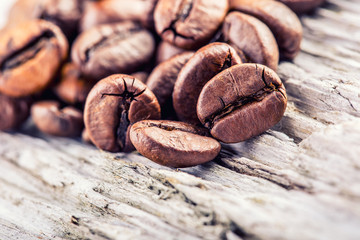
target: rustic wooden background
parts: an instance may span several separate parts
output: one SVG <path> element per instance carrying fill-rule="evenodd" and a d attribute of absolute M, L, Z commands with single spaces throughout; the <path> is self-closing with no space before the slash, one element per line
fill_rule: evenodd
<path fill-rule="evenodd" d="M 19 133 L 0 133 L 0 239 L 203 239 L 360 239 L 360 0 L 330 0 L 313 14 L 301 17 L 305 29 L 301 52 L 294 62 L 281 62 L 279 73 L 286 86 L 290 100 L 284 118 L 272 129 L 258 137 L 242 143 L 224 146 L 220 155 L 215 161 L 196 167 L 184 169 L 171 169 L 157 165 L 135 153 L 129 154 L 111 154 L 97 150 L 76 140 L 48 137 L 37 132 L 31 124 Z"/>

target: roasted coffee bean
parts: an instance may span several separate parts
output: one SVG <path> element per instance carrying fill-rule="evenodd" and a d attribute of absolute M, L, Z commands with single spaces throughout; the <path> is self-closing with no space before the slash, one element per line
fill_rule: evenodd
<path fill-rule="evenodd" d="M 0 92 L 7 95 L 17 97 L 30 95 L 42 91 L 52 80 L 60 65 L 67 56 L 68 46 L 67 40 L 59 28 L 53 24 L 42 20 L 34 20 L 21 25 L 16 28 L 10 30 L 0 37 Z"/>
<path fill-rule="evenodd" d="M 98 25 L 106 23 L 112 23 L 124 21 L 128 20 L 140 22 L 144 27 L 153 28 L 154 24 L 153 15 L 154 10 L 157 0 L 130 0 L 101 0 L 103 1 L 93 2 L 88 4 L 85 9 L 81 21 L 81 28 L 83 31 L 91 28 Z"/>
<path fill-rule="evenodd" d="M 178 54 L 182 53 L 187 50 L 173 45 L 172 44 L 165 41 L 161 41 L 158 46 L 156 54 L 156 63 L 158 64 L 169 59 L 170 58 Z"/>
<path fill-rule="evenodd" d="M 58 26 L 69 39 L 72 39 L 77 31 L 78 26 L 82 10 L 81 8 L 82 4 L 82 0 L 18 0 L 14 5 L 11 10 L 9 16 L 9 23 L 12 27 L 20 23 L 35 19 L 42 19 L 53 23 Z"/>
<path fill-rule="evenodd" d="M 210 131 L 211 135 L 222 142 L 229 143 L 234 143 L 243 141 L 260 134 L 275 125 L 282 117 L 285 111 L 287 103 L 287 98 L 285 89 L 281 81 L 275 72 L 266 66 L 255 64 L 241 64 L 227 69 L 216 76 L 205 85 L 200 94 L 197 106 L 197 113 L 200 120 Z"/>
<path fill-rule="evenodd" d="M 291 9 L 296 13 L 300 14 L 308 12 L 316 8 L 325 2 L 325 0 L 278 0 L 288 6 Z"/>
<path fill-rule="evenodd" d="M 162 39 L 182 48 L 191 49 L 198 47 L 205 44 L 210 40 L 226 16 L 228 9 L 228 0 L 159 0 L 156 6 L 154 14 L 156 32 L 162 37 Z"/>
<path fill-rule="evenodd" d="M 67 107 L 61 108 L 59 102 L 55 101 L 43 101 L 33 104 L 31 110 L 31 115 L 34 122 L 38 129 L 44 133 L 56 136 L 67 137 L 73 137 L 80 136 L 83 129 L 83 116 L 82 112 L 72 107 Z"/>
<path fill-rule="evenodd" d="M 88 94 L 95 83 L 84 78 L 81 74 L 80 70 L 72 63 L 67 63 L 62 69 L 60 82 L 54 87 L 54 91 L 59 98 L 63 101 L 69 104 L 76 105 L 80 104 L 81 105 L 85 103 Z"/>
<path fill-rule="evenodd" d="M 0 116 L 0 131 L 4 131 L 14 129 L 18 127 L 28 118 L 29 114 L 30 106 L 30 102 L 31 102 L 29 98 L 14 98 L 6 96 L 7 95 L 0 94 L 0 109 L 1 107 Z"/>
<path fill-rule="evenodd" d="M 240 11 L 253 16 L 257 18 L 266 24 L 270 28 L 274 35 L 277 41 L 279 47 L 280 53 L 282 57 L 291 60 L 296 56 L 300 50 L 300 45 L 302 38 L 302 26 L 300 21 L 296 14 L 292 11 L 285 5 L 280 2 L 269 0 L 229 0 L 231 9 Z"/>
<path fill-rule="evenodd" d="M 109 24 L 101 25 L 84 32 L 78 37 L 73 46 L 72 53 L 72 60 L 80 69 L 85 76 L 98 80 L 111 74 L 116 73 L 131 73 L 136 71 L 141 66 L 150 60 L 155 50 L 155 42 L 151 33 L 138 24 L 131 22 L 122 22 L 124 23 Z"/>
<path fill-rule="evenodd" d="M 181 70 L 175 83 L 173 94 L 173 102 L 174 108 L 178 117 L 181 121 L 189 122 L 195 124 L 199 122 L 199 121 L 196 115 L 196 106 L 198 98 L 203 86 L 213 77 L 220 72 L 234 65 L 241 63 L 241 60 L 234 49 L 229 45 L 225 43 L 212 43 L 198 50 L 188 61 Z"/>
<path fill-rule="evenodd" d="M 231 12 L 226 18 L 223 24 L 223 28 L 222 29 L 224 41 L 231 45 L 234 49 L 239 50 L 246 56 L 246 62 L 257 63 L 265 65 L 276 71 L 278 66 L 279 58 L 279 50 L 275 39 L 270 29 L 263 23 L 259 20 L 251 16 L 238 12 Z"/>
<path fill-rule="evenodd" d="M 158 100 L 162 108 L 165 103 L 171 99 L 174 87 L 174 85 L 180 71 L 188 60 L 194 55 L 194 52 L 185 52 L 175 56 L 165 61 L 160 64 L 153 70 L 148 79 L 146 83 L 149 89 L 154 93 Z"/>
<path fill-rule="evenodd" d="M 134 124 L 131 128 L 130 134 L 130 138 L 135 147 L 142 155 L 159 164 L 171 167 L 181 168 L 182 167 L 189 167 L 204 163 L 212 160 L 220 153 L 221 146 L 217 140 L 206 136 L 206 134 L 203 130 L 186 123 L 170 121 L 165 121 L 145 120 Z"/>
<path fill-rule="evenodd" d="M 133 149 L 132 145 L 128 137 L 130 125 L 138 121 L 146 119 L 160 119 L 160 106 L 154 94 L 140 81 L 130 76 L 121 74 L 117 74 L 108 77 L 98 82 L 90 92 L 86 101 L 84 117 L 85 126 L 88 131 L 91 141 L 99 148 L 110 152 L 129 151 Z"/>

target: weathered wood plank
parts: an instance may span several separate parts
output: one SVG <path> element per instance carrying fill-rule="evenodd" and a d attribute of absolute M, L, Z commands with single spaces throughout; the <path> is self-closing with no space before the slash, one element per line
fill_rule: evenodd
<path fill-rule="evenodd" d="M 221 154 L 215 161 L 196 167 L 179 170 L 162 167 L 136 154 L 110 154 L 73 140 L 49 137 L 39 134 L 31 124 L 20 133 L 0 133 L 0 239 L 77 239 L 81 238 L 98 239 L 326 239 L 360 239 L 360 35 L 360 9 L 356 0 L 339 1 L 329 0 L 327 4 L 312 15 L 301 17 L 305 28 L 302 51 L 293 63 L 285 62 L 280 64 L 279 73 L 285 84 L 289 97 L 289 105 L 282 121 L 273 128 L 260 136 L 239 144 L 224 145 Z"/>

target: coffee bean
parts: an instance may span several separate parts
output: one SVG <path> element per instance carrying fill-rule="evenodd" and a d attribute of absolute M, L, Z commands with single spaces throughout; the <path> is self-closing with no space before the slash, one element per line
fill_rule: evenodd
<path fill-rule="evenodd" d="M 16 28 L 10 30 L 0 37 L 0 92 L 7 95 L 17 97 L 30 95 L 42 91 L 50 83 L 62 62 L 67 57 L 68 45 L 67 40 L 58 27 L 51 23 L 41 20 L 34 20 L 21 25 Z"/>
<path fill-rule="evenodd" d="M 288 6 L 291 9 L 296 13 L 299 14 L 305 13 L 315 9 L 315 8 L 319 6 L 325 2 L 325 0 L 278 0 Z"/>
<path fill-rule="evenodd" d="M 277 41 L 279 47 L 280 53 L 282 57 L 291 60 L 296 56 L 300 50 L 300 45 L 302 38 L 302 26 L 300 21 L 294 12 L 292 11 L 285 5 L 280 2 L 275 1 L 263 0 L 230 0 L 230 8 L 253 16 L 257 18 L 266 24 L 270 28 L 274 35 Z"/>
<path fill-rule="evenodd" d="M 158 46 L 156 56 L 156 63 L 158 64 L 178 54 L 182 53 L 187 50 L 173 45 L 172 44 L 165 41 L 161 41 Z"/>
<path fill-rule="evenodd" d="M 31 102 L 29 98 L 14 98 L 6 96 L 7 95 L 0 94 L 0 104 L 1 108 L 0 115 L 0 131 L 4 131 L 14 129 L 18 127 L 27 119 L 29 115 L 30 105 Z"/>
<path fill-rule="evenodd" d="M 151 58 L 155 49 L 155 42 L 151 33 L 138 24 L 131 22 L 122 22 L 124 23 L 109 24 L 101 25 L 84 32 L 77 38 L 73 46 L 72 53 L 72 60 L 81 70 L 84 75 L 98 80 L 111 74 L 116 73 L 130 73 L 134 72 L 142 65 L 148 62 Z"/>
<path fill-rule="evenodd" d="M 182 48 L 191 49 L 198 47 L 209 41 L 223 21 L 228 10 L 228 0 L 159 0 L 156 6 L 154 14 L 156 32 L 162 37 L 162 39 Z"/>
<path fill-rule="evenodd" d="M 61 78 L 59 83 L 54 87 L 54 91 L 59 98 L 63 101 L 69 104 L 76 105 L 83 105 L 85 102 L 87 96 L 94 84 L 93 82 L 86 79 L 82 76 L 78 68 L 72 63 L 67 63 L 69 64 L 64 65 L 61 73 Z"/>
<path fill-rule="evenodd" d="M 175 82 L 177 78 L 180 71 L 188 60 L 194 55 L 194 52 L 185 52 L 175 56 L 165 61 L 160 64 L 153 70 L 148 79 L 146 83 L 149 89 L 154 93 L 158 100 L 160 105 L 163 106 L 166 102 L 170 100 L 173 92 Z"/>
<path fill-rule="evenodd" d="M 144 26 L 148 28 L 153 28 L 154 26 L 153 14 L 154 10 L 157 0 L 131 0 L 129 3 L 129 0 L 106 0 L 104 1 L 92 2 L 87 5 L 83 14 L 81 21 L 81 27 L 82 31 L 87 30 L 95 26 L 106 23 L 112 23 L 124 21 L 128 20 L 141 22 L 140 23 Z"/>
<path fill-rule="evenodd" d="M 108 151 L 115 152 L 132 150 L 132 145 L 128 138 L 128 129 L 130 125 L 138 121 L 146 119 L 160 119 L 160 106 L 154 94 L 140 81 L 128 75 L 117 74 L 108 77 L 98 82 L 90 92 L 86 101 L 84 117 L 85 126 L 90 136 L 91 141 L 99 148 Z"/>
<path fill-rule="evenodd" d="M 220 72 L 234 65 L 242 63 L 235 50 L 229 45 L 225 43 L 212 43 L 198 50 L 189 60 L 180 71 L 174 87 L 173 98 L 173 102 L 174 108 L 178 117 L 181 121 L 197 124 L 199 121 L 196 115 L 196 106 L 198 98 L 203 86 L 213 77 Z"/>
<path fill-rule="evenodd" d="M 131 128 L 130 133 L 130 138 L 135 147 L 142 155 L 159 164 L 177 168 L 194 166 L 200 164 L 213 160 L 220 152 L 221 146 L 214 138 L 207 137 L 204 131 L 189 124 L 171 121 L 163 121 L 145 120 L 134 124 Z"/>
<path fill-rule="evenodd" d="M 72 107 L 67 107 L 61 108 L 59 102 L 55 101 L 42 101 L 36 103 L 32 105 L 31 112 L 32 118 L 34 122 L 38 129 L 47 134 L 64 137 L 73 137 L 80 136 L 83 128 L 83 115 L 81 111 L 76 109 Z"/>
<path fill-rule="evenodd" d="M 263 23 L 259 20 L 251 16 L 238 12 L 231 12 L 225 19 L 222 29 L 224 40 L 238 51 L 238 49 L 246 56 L 247 62 L 263 64 L 269 67 L 275 71 L 277 70 L 279 59 L 279 50 L 275 39 L 270 29 Z"/>
<path fill-rule="evenodd" d="M 287 101 L 286 91 L 281 81 L 275 72 L 266 66 L 255 64 L 244 64 L 234 66 L 224 71 L 217 75 L 205 85 L 200 94 L 197 106 L 197 113 L 200 120 L 210 131 L 211 135 L 222 142 L 229 143 L 234 143 L 246 140 L 259 134 L 265 131 L 279 122 L 285 112 Z"/>

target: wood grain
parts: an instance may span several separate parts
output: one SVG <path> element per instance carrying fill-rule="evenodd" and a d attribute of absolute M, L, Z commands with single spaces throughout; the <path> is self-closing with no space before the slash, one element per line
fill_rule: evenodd
<path fill-rule="evenodd" d="M 238 144 L 224 145 L 219 157 L 212 162 L 188 169 L 172 169 L 160 166 L 135 153 L 129 154 L 115 154 L 99 151 L 78 141 L 44 136 L 34 130 L 31 124 L 19 133 L 0 133 L 0 239 L 209 239 L 360 239 L 360 10 L 358 0 L 329 0 L 323 7 L 310 15 L 303 16 L 304 36 L 301 52 L 293 62 L 282 62 L 278 71 L 287 89 L 290 100 L 284 118 L 273 128 L 260 136 Z"/>

